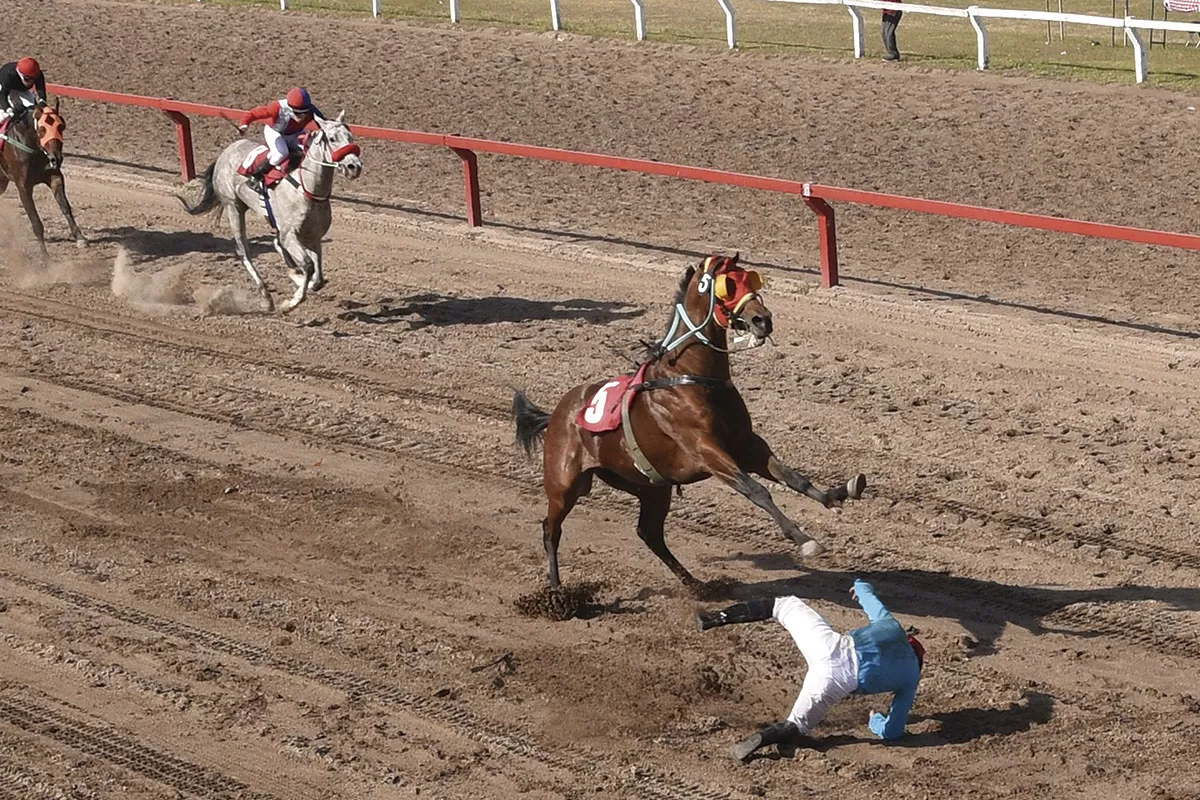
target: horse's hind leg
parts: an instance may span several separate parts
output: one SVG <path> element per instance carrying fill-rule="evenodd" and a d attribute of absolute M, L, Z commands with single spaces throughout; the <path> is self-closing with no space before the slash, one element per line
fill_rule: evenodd
<path fill-rule="evenodd" d="M 66 195 L 64 178 L 60 172 L 50 174 L 49 181 L 49 186 L 68 224 L 72 236 L 79 247 L 85 247 L 88 242 L 75 220 L 71 206 Z"/>
<path fill-rule="evenodd" d="M 44 226 L 33 200 L 31 187 L 18 182 L 18 191 L 21 202 L 29 219 L 31 227 L 41 249 L 43 257 L 48 257 L 48 252 L 44 240 Z"/>
<path fill-rule="evenodd" d="M 637 531 L 639 537 L 664 564 L 693 592 L 699 588 L 701 584 L 674 556 L 665 543 L 664 524 L 673 500 L 671 496 L 672 486 L 641 488 L 636 492 L 640 502 L 640 510 Z"/>
<path fill-rule="evenodd" d="M 552 590 L 561 588 L 558 559 L 558 549 L 562 534 L 562 524 L 579 499 L 589 493 L 592 487 L 592 473 L 580 473 L 564 484 L 551 480 L 549 475 L 544 480 L 548 503 L 547 515 L 542 524 L 543 530 L 543 542 L 547 558 L 549 583 Z"/>
<path fill-rule="evenodd" d="M 739 453 L 739 466 L 746 472 L 785 484 L 790 488 L 809 497 L 827 508 L 838 506 L 848 499 L 859 499 L 865 490 L 867 482 L 866 476 L 860 473 L 842 485 L 823 491 L 816 488 L 808 478 L 779 460 L 774 454 L 767 443 L 757 435 L 753 435 L 746 445 L 745 450 Z"/>
<path fill-rule="evenodd" d="M 225 207 L 227 221 L 234 235 L 234 240 L 238 255 L 244 267 L 249 274 L 260 294 L 265 299 L 269 311 L 274 311 L 274 303 L 269 291 L 249 255 L 246 237 L 245 220 L 245 209 L 234 203 Z"/>

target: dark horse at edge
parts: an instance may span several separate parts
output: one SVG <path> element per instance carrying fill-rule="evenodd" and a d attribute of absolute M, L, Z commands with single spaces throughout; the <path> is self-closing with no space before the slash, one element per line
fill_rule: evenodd
<path fill-rule="evenodd" d="M 730 377 L 728 334 L 757 347 L 772 334 L 772 316 L 759 295 L 763 281 L 757 272 L 740 268 L 737 255 L 707 257 L 700 267 L 690 266 L 681 281 L 675 301 L 675 316 L 664 340 L 651 349 L 642 387 L 627 408 L 625 420 L 630 436 L 619 429 L 594 434 L 577 424 L 580 411 L 603 401 L 604 381 L 577 386 L 564 395 L 551 415 L 536 406 L 520 391 L 515 392 L 513 406 L 518 441 L 529 454 L 536 440 L 543 438 L 544 485 L 549 508 L 542 524 L 551 591 L 561 590 L 557 553 L 564 520 L 580 498 L 590 493 L 594 477 L 640 500 L 637 535 L 692 593 L 698 594 L 703 586 L 673 555 L 664 541 L 664 523 L 672 503 L 672 488 L 715 477 L 770 514 L 783 533 L 800 547 L 804 556 L 817 556 L 824 549 L 776 506 L 769 491 L 751 475 L 779 482 L 829 508 L 860 497 L 867 484 L 861 473 L 843 485 L 822 492 L 806 477 L 780 461 L 763 439 L 754 433 L 746 405 Z"/>
<path fill-rule="evenodd" d="M 0 151 L 0 195 L 6 190 L 10 182 L 15 185 L 34 234 L 38 241 L 43 257 L 48 256 L 44 238 L 44 227 L 33 198 L 33 188 L 39 184 L 48 185 L 69 225 L 71 235 L 80 247 L 87 246 L 87 241 L 75 221 L 72 209 L 66 195 L 62 170 L 65 121 L 59 112 L 57 99 L 54 106 L 40 108 L 35 111 L 26 109 L 11 121 L 5 133 L 6 138 Z"/>

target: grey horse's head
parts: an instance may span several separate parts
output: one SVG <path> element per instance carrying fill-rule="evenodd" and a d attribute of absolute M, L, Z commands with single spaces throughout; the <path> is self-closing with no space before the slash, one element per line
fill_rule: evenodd
<path fill-rule="evenodd" d="M 363 165 L 359 148 L 354 142 L 354 137 L 344 120 L 345 114 L 344 109 L 335 119 L 318 121 L 320 128 L 324 136 L 328 150 L 329 161 L 335 165 L 338 171 L 351 179 L 355 179 L 362 173 Z"/>

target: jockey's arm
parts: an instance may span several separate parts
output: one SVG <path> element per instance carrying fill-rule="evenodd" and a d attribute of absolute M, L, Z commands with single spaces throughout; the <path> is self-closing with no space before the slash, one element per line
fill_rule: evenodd
<path fill-rule="evenodd" d="M 251 124 L 255 122 L 271 123 L 275 120 L 279 111 L 279 105 L 277 101 L 272 101 L 271 103 L 253 108 L 245 113 L 242 117 L 239 123 L 239 128 L 245 129 Z"/>
<path fill-rule="evenodd" d="M 10 92 L 24 89 L 20 82 L 16 72 L 15 64 L 5 64 L 0 70 L 0 112 L 11 112 L 13 108 L 10 96 Z"/>
<path fill-rule="evenodd" d="M 34 92 L 37 104 L 41 106 L 47 105 L 47 91 L 44 73 L 38 75 L 34 82 Z"/>

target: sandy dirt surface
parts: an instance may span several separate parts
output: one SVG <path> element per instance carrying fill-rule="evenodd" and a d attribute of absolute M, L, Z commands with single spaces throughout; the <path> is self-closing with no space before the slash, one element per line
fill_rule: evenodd
<path fill-rule="evenodd" d="M 69 190 L 93 247 L 76 251 L 46 197 L 52 263 L 38 265 L 11 191 L 0 206 L 0 798 L 575 798 L 930 797 L 1194 798 L 1200 714 L 1199 422 L 1194 256 L 847 209 L 846 273 L 866 280 L 835 291 L 814 290 L 812 226 L 791 202 L 703 187 L 490 159 L 488 213 L 505 224 L 471 232 L 457 220 L 459 179 L 453 156 L 370 146 L 357 195 L 388 202 L 338 202 L 328 253 L 329 286 L 288 318 L 260 314 L 222 227 L 184 214 L 171 195 L 171 168 L 171 132 L 150 114 L 69 103 L 71 146 L 97 158 L 69 164 Z M 53 5 L 63 37 L 45 55 L 59 81 L 241 105 L 274 88 L 282 62 L 249 42 L 288 29 L 313 53 L 342 51 L 338 65 L 301 72 L 327 106 L 358 103 L 361 120 L 594 149 L 1187 230 L 1192 200 L 1182 164 L 1196 155 L 1186 97 L 819 61 L 725 57 L 697 51 L 176 6 L 18 1 L 6 48 L 35 34 L 39 10 Z M 855 698 L 836 708 L 812 748 L 739 766 L 725 757 L 728 745 L 791 706 L 803 665 L 785 633 L 769 624 L 696 632 L 691 599 L 634 535 L 635 506 L 600 490 L 568 519 L 561 560 L 567 582 L 597 584 L 594 603 L 580 618 L 558 623 L 520 613 L 520 600 L 544 582 L 539 469 L 514 446 L 509 385 L 550 407 L 569 386 L 622 369 L 621 355 L 662 331 L 677 278 L 697 251 L 739 248 L 767 270 L 777 344 L 738 357 L 734 372 L 760 431 L 786 460 L 825 484 L 862 469 L 873 482 L 865 500 L 834 513 L 776 490 L 781 506 L 829 550 L 807 564 L 750 504 L 715 484 L 687 488 L 667 523 L 673 550 L 703 580 L 730 580 L 732 597 L 795 591 L 844 629 L 861 621 L 845 589 L 861 574 L 928 646 L 927 671 L 904 744 L 884 747 L 864 727 L 879 698 Z M 196 39 L 215 24 L 233 32 L 113 70 L 111 52 L 148 53 L 167 35 Z M 256 250 L 276 291 L 287 284 L 256 223 Z M 256 71 L 249 82 L 220 77 L 232 53 Z M 227 133 L 200 125 L 201 146 L 214 150 Z M 385 57 L 398 67 L 391 79 L 365 64 Z"/>

